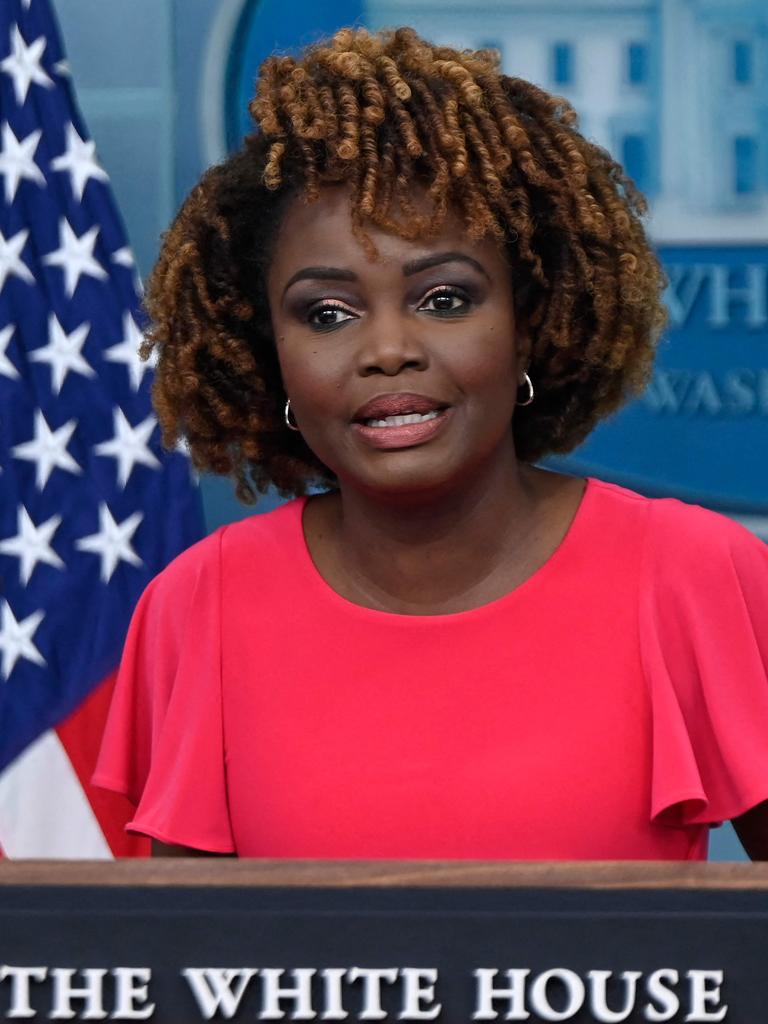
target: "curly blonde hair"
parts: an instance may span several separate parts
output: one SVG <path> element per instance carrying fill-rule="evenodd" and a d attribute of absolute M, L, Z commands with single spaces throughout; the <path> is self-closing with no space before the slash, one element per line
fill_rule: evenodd
<path fill-rule="evenodd" d="M 641 224 L 646 200 L 607 152 L 578 133 L 576 114 L 568 102 L 523 80 L 502 75 L 496 50 L 459 50 L 429 44 L 408 27 L 377 33 L 348 28 L 306 49 L 300 57 L 273 56 L 263 63 L 250 110 L 257 126 L 240 151 L 207 172 L 185 202 L 166 236 L 145 297 L 152 324 L 143 351 L 159 350 L 154 399 L 167 447 L 185 437 L 196 467 L 235 477 L 239 499 L 248 502 L 271 484 L 284 494 L 301 494 L 312 481 L 334 478 L 283 420 L 284 393 L 272 335 L 265 280 L 274 239 L 287 203 L 300 196 L 311 202 L 326 183 L 349 183 L 352 228 L 372 259 L 376 253 L 365 229 L 368 223 L 407 239 L 436 236 L 450 208 L 461 216 L 471 239 L 493 238 L 506 249 L 512 273 L 516 307 L 533 341 L 529 372 L 536 385 L 536 402 L 516 411 L 513 428 L 518 457 L 527 462 L 575 448 L 599 421 L 645 385 L 665 316 L 660 296 L 665 280 Z M 412 205 L 414 180 L 423 184 L 428 209 Z"/>

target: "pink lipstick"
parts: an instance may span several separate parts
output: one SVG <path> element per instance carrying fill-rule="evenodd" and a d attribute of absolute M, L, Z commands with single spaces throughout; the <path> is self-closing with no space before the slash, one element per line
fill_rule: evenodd
<path fill-rule="evenodd" d="M 353 428 L 358 436 L 370 446 L 380 449 L 395 449 L 409 447 L 425 443 L 442 431 L 451 414 L 451 408 L 444 403 L 426 396 L 409 393 L 398 393 L 378 396 L 367 403 L 356 412 L 353 419 Z"/>

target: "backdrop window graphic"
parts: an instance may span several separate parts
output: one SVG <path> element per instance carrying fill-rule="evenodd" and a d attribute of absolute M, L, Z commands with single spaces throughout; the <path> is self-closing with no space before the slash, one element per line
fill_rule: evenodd
<path fill-rule="evenodd" d="M 92 792 L 88 783 L 114 671 L 133 607 L 149 579 L 201 534 L 198 501 L 187 458 L 181 453 L 162 453 L 150 401 L 151 367 L 138 356 L 142 325 L 137 275 L 127 239 L 91 139 L 75 105 L 68 70 L 48 0 L 10 0 L 0 8 L 0 489 L 0 845 L 7 855 L 105 856 L 136 850 L 136 841 L 123 835 L 124 810 L 119 799 Z"/>

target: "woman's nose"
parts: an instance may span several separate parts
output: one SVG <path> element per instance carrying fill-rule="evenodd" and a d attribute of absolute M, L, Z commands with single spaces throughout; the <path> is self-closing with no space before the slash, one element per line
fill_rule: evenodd
<path fill-rule="evenodd" d="M 426 347 L 418 337 L 418 324 L 405 322 L 405 318 L 384 316 L 372 320 L 363 338 L 358 355 L 358 371 L 363 377 L 379 373 L 389 376 L 394 376 L 408 369 L 423 370 L 429 365 Z"/>

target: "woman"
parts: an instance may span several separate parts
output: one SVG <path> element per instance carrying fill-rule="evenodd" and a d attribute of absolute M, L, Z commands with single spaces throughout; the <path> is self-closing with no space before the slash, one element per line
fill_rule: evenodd
<path fill-rule="evenodd" d="M 731 817 L 752 857 L 768 857 L 768 686 L 768 552 L 744 529 L 706 510 L 540 470 L 536 459 L 572 448 L 646 381 L 662 319 L 660 270 L 640 225 L 645 202 L 607 153 L 580 137 L 568 103 L 500 73 L 496 54 L 432 47 L 407 28 L 377 35 L 346 29 L 294 58 L 273 57 L 263 66 L 252 110 L 258 130 L 230 160 L 206 173 L 167 235 L 147 296 L 159 362 L 154 397 L 168 446 L 185 436 L 197 467 L 233 475 L 244 501 L 270 485 L 300 496 L 315 482 L 327 490 L 219 531 L 177 559 L 145 592 L 132 624 L 97 781 L 127 793 L 138 809 L 131 827 L 155 838 L 157 852 L 206 852 L 247 856 L 445 858 L 702 858 L 710 825 Z"/>

